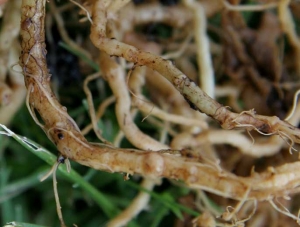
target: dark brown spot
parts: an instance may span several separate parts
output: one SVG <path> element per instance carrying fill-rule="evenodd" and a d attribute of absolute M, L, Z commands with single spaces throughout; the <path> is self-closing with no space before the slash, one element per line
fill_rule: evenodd
<path fill-rule="evenodd" d="M 272 132 L 272 131 L 271 127 L 267 124 L 263 123 L 265 124 L 263 124 L 259 127 L 257 127 L 259 131 L 263 132 L 264 133 L 268 133 Z"/>
<path fill-rule="evenodd" d="M 184 98 L 189 105 L 190 107 L 191 108 L 195 110 L 199 110 L 195 104 L 191 102 L 185 94 L 183 94 Z"/>
<path fill-rule="evenodd" d="M 65 158 L 61 155 L 60 155 L 57 160 L 57 162 L 61 163 L 61 164 L 65 163 Z"/>
<path fill-rule="evenodd" d="M 63 132 L 62 134 L 61 132 L 57 134 L 58 139 L 60 140 L 64 139 L 64 137 Z"/>
<path fill-rule="evenodd" d="M 31 18 L 26 18 L 21 24 L 21 28 L 24 30 L 29 30 L 27 29 L 31 26 L 32 22 Z"/>

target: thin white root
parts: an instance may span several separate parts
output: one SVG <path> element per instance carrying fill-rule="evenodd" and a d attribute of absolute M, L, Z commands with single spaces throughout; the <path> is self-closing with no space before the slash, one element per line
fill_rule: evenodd
<path fill-rule="evenodd" d="M 109 97 L 102 102 L 98 108 L 96 116 L 96 119 L 98 122 L 103 115 L 107 107 L 116 101 L 115 97 L 113 96 L 111 96 Z M 85 127 L 85 128 L 81 130 L 82 134 L 85 135 L 92 129 L 93 129 L 93 124 L 90 124 Z"/>
<path fill-rule="evenodd" d="M 245 191 L 245 194 L 242 200 L 240 200 L 238 204 L 234 207 L 232 211 L 228 211 L 233 207 L 228 207 L 226 208 L 226 212 L 221 215 L 221 218 L 225 220 L 225 221 L 229 221 L 233 219 L 233 218 L 236 214 L 241 209 L 244 204 L 248 199 L 249 194 L 250 190 L 250 188 Z"/>
<path fill-rule="evenodd" d="M 90 23 L 93 24 L 93 22 L 91 18 L 90 12 L 83 6 L 77 2 L 73 0 L 68 0 L 77 6 L 85 12 Z"/>
<path fill-rule="evenodd" d="M 137 108 L 148 116 L 151 115 L 156 117 L 162 120 L 167 121 L 171 123 L 182 125 L 191 126 L 197 126 L 201 128 L 203 131 L 203 129 L 207 129 L 208 127 L 207 123 L 205 121 L 201 121 L 197 119 L 189 118 L 179 115 L 173 114 L 167 113 L 169 112 L 164 111 L 153 104 L 149 103 L 149 102 L 146 98 L 146 97 L 140 95 L 139 97 L 133 98 L 133 103 Z"/>
<path fill-rule="evenodd" d="M 209 130 L 198 134 L 197 136 L 184 133 L 177 135 L 173 140 L 170 147 L 175 147 L 179 149 L 186 147 L 200 147 L 203 143 L 208 142 L 215 145 L 220 144 L 228 144 L 234 147 L 238 148 L 241 153 L 255 157 L 259 157 L 270 156 L 275 154 L 279 152 L 282 147 L 284 143 L 280 138 L 276 137 L 264 138 L 260 140 L 253 143 L 253 140 L 249 140 L 246 135 L 243 135 L 241 131 L 235 131 L 213 130 Z"/>
<path fill-rule="evenodd" d="M 300 222 L 300 217 L 298 216 L 296 216 L 291 213 L 286 209 L 288 208 L 284 208 L 284 210 L 280 209 L 274 202 L 273 200 L 269 200 L 269 202 L 275 210 L 279 211 L 278 212 L 283 214 L 297 221 L 298 225 Z"/>
<path fill-rule="evenodd" d="M 63 217 L 61 209 L 61 207 L 58 192 L 57 188 L 57 184 L 56 173 L 58 168 L 60 164 L 65 162 L 66 160 L 67 170 L 69 173 L 70 171 L 70 164 L 69 160 L 60 155 L 57 160 L 48 173 L 43 176 L 40 180 L 41 182 L 45 180 L 51 175 L 53 176 L 53 187 L 56 204 L 57 213 L 60 221 L 61 227 L 66 227 Z"/>
<path fill-rule="evenodd" d="M 199 79 L 202 90 L 212 98 L 216 97 L 215 96 L 215 83 L 214 72 L 212 64 L 211 53 L 209 47 L 210 47 L 208 35 L 206 33 L 206 27 L 207 29 L 205 12 L 200 2 L 197 2 L 193 0 L 185 0 L 184 3 L 193 11 L 194 17 L 194 35 L 196 43 L 197 49 L 197 61 L 199 69 Z"/>
<path fill-rule="evenodd" d="M 128 207 L 106 225 L 108 227 L 119 227 L 124 226 L 146 207 L 149 202 L 150 198 L 150 194 L 147 192 L 141 191 L 134 199 Z M 156 184 L 156 182 L 152 180 L 148 179 L 144 179 L 141 185 L 144 189 L 151 191 Z"/>
<path fill-rule="evenodd" d="M 292 118 L 292 117 L 295 112 L 297 105 L 298 97 L 300 93 L 300 89 L 299 91 L 298 89 L 294 96 L 292 109 L 291 110 L 287 117 L 283 120 L 288 121 Z"/>
<path fill-rule="evenodd" d="M 299 61 L 300 55 L 300 40 L 297 34 L 295 27 L 295 25 L 291 11 L 289 8 L 290 0 L 280 0 L 278 4 L 278 14 L 281 25 L 281 27 L 287 36 L 288 39 L 295 52 L 295 60 L 294 64 L 298 74 L 298 77 L 300 74 L 300 65 Z"/>
<path fill-rule="evenodd" d="M 192 38 L 192 35 L 189 35 L 180 46 L 175 52 L 173 52 L 167 53 L 161 56 L 162 58 L 167 59 L 175 59 L 181 57 L 184 52 L 188 46 L 188 45 L 190 42 Z"/>
<path fill-rule="evenodd" d="M 41 183 L 42 182 L 49 178 L 54 172 L 56 170 L 57 166 L 57 162 L 58 163 L 57 161 L 46 174 L 40 178 Z"/>
<path fill-rule="evenodd" d="M 99 140 L 105 143 L 109 143 L 102 135 L 102 133 L 99 128 L 94 106 L 92 94 L 88 87 L 88 83 L 92 81 L 93 80 L 97 79 L 100 77 L 100 73 L 96 73 L 87 77 L 84 81 L 83 89 L 87 97 L 88 106 L 91 119 L 93 128 L 94 131 Z"/>
<path fill-rule="evenodd" d="M 91 59 L 90 53 L 81 47 L 69 37 L 69 35 L 65 29 L 64 22 L 64 21 L 60 13 L 59 13 L 55 4 L 55 1 L 49 1 L 50 9 L 50 10 L 52 13 L 57 24 L 58 29 L 63 40 L 66 43 L 75 50 L 77 51 L 88 58 Z"/>
<path fill-rule="evenodd" d="M 57 185 L 56 172 L 58 168 L 61 163 L 64 163 L 65 158 L 63 156 L 59 156 L 57 161 L 54 165 L 53 180 L 53 185 L 54 193 L 56 204 L 56 206 L 58 217 L 60 221 L 61 227 L 67 227 L 64 221 L 61 207 L 60 203 L 59 196 L 57 188 Z"/>
<path fill-rule="evenodd" d="M 30 100 L 30 96 L 33 91 L 33 89 L 34 89 L 32 85 L 29 85 L 27 89 L 26 101 L 26 105 L 29 112 L 36 124 L 40 126 L 43 130 L 44 128 L 44 127 L 39 121 L 34 111 L 34 110 L 31 109 L 30 101 L 28 100 Z"/>
<path fill-rule="evenodd" d="M 278 4 L 277 2 L 272 2 L 264 4 L 258 5 L 234 5 L 230 4 L 227 0 L 222 0 L 223 3 L 226 9 L 234 11 L 262 11 L 270 9 L 275 8 L 279 5 Z"/>
<path fill-rule="evenodd" d="M 114 61 L 105 53 L 100 53 L 100 64 L 103 74 L 104 78 L 106 78 L 116 98 L 116 109 L 117 119 L 120 126 L 122 130 L 125 134 L 127 139 L 135 146 L 141 149 L 149 150 L 148 149 L 154 150 L 167 149 L 168 147 L 140 131 L 132 119 L 130 112 L 131 103 L 130 99 L 129 92 L 126 85 L 124 69 Z"/>

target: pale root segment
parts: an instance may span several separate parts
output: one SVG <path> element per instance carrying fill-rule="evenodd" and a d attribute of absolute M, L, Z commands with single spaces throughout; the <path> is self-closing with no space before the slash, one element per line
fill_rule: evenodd
<path fill-rule="evenodd" d="M 27 102 L 32 116 L 42 128 L 64 157 L 93 168 L 113 172 L 123 172 L 131 174 L 137 173 L 152 178 L 164 177 L 182 180 L 190 187 L 196 189 L 203 189 L 227 197 L 244 200 L 245 196 L 249 199 L 267 200 L 279 196 L 284 196 L 296 190 L 300 182 L 300 161 L 272 169 L 260 174 L 253 172 L 250 177 L 239 177 L 208 164 L 202 164 L 197 160 L 157 152 L 121 149 L 105 145 L 90 145 L 82 135 L 74 121 L 68 114 L 65 107 L 60 105 L 50 88 L 50 75 L 47 68 L 46 59 L 44 28 L 45 6 L 46 0 L 22 0 L 21 36 L 22 53 L 19 62 L 22 67 L 28 92 Z M 94 13 L 92 33 L 92 39 L 97 46 L 109 54 L 121 56 L 140 65 L 146 65 L 158 71 L 172 82 L 191 104 L 192 106 L 213 117 L 222 123 L 231 122 L 226 128 L 231 128 L 245 124 L 252 124 L 260 130 L 272 134 L 272 123 L 265 119 L 273 119 L 246 113 L 239 115 L 230 115 L 230 112 L 200 90 L 197 86 L 178 70 L 170 62 L 114 40 L 105 38 L 105 13 L 99 1 L 93 9 L 98 13 Z M 285 127 L 291 127 L 289 137 L 299 132 L 287 124 L 274 118 L 274 122 Z"/>
<path fill-rule="evenodd" d="M 97 0 L 93 8 L 93 21 L 90 38 L 95 46 L 109 55 L 122 57 L 129 61 L 134 63 L 137 65 L 144 65 L 158 72 L 173 84 L 174 87 L 181 93 L 192 108 L 206 114 L 219 122 L 224 129 L 242 128 L 248 130 L 255 130 L 265 135 L 279 135 L 289 140 L 290 144 L 300 143 L 300 130 L 286 122 L 281 120 L 277 117 L 272 117 L 257 115 L 254 110 L 246 111 L 239 114 L 231 112 L 228 108 L 223 106 L 210 97 L 198 87 L 198 86 L 179 70 L 174 66 L 172 62 L 150 53 L 146 52 L 127 44 L 121 42 L 115 39 L 107 38 L 106 33 L 107 14 L 105 10 L 105 3 Z"/>
<path fill-rule="evenodd" d="M 6 3 L 5 11 L 3 17 L 1 21 L 0 38 L 0 123 L 5 124 L 9 123 L 16 112 L 21 106 L 24 101 L 26 88 L 25 90 L 24 82 L 21 75 L 12 70 L 13 67 L 18 60 L 19 54 L 19 45 L 18 38 L 20 30 L 20 12 L 21 2 L 18 0 L 11 0 Z M 0 4 L 0 12 L 1 10 L 1 2 Z M 13 70 L 16 70 L 15 66 Z"/>

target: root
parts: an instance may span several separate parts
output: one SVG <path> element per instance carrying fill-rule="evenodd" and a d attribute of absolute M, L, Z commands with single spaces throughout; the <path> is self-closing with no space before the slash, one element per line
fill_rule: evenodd
<path fill-rule="evenodd" d="M 112 96 L 108 98 L 101 103 L 97 111 L 96 117 L 96 121 L 99 121 L 100 119 L 103 115 L 107 107 L 116 101 L 114 96 Z M 82 128 L 82 134 L 85 135 L 94 127 L 93 124 L 91 124 L 87 125 L 83 130 Z"/>
<path fill-rule="evenodd" d="M 41 116 L 45 123 L 44 127 L 49 137 L 57 146 L 60 152 L 65 156 L 82 164 L 98 169 L 114 172 L 126 172 L 130 174 L 136 173 L 155 178 L 160 177 L 166 177 L 184 180 L 191 188 L 202 189 L 227 197 L 238 199 L 242 199 L 246 190 L 250 188 L 249 199 L 263 200 L 282 193 L 282 190 L 293 189 L 299 184 L 297 182 L 298 176 L 294 174 L 299 166 L 298 162 L 291 164 L 275 168 L 275 173 L 270 179 L 270 173 L 266 172 L 261 174 L 257 174 L 254 178 L 245 178 L 237 177 L 225 171 L 221 174 L 210 165 L 198 163 L 177 157 L 164 154 L 159 154 L 147 151 L 133 152 L 130 150 L 115 148 L 110 146 L 102 145 L 97 146 L 89 144 L 81 134 L 78 128 L 56 100 L 49 89 L 46 64 L 42 53 L 43 49 L 42 42 L 32 42 L 32 39 L 27 39 L 29 32 L 34 38 L 36 33 L 43 34 L 43 26 L 39 25 L 41 20 L 39 18 L 44 16 L 44 7 L 45 2 L 39 1 L 33 3 L 35 11 L 23 15 L 23 25 L 29 16 L 32 21 L 32 25 L 22 30 L 22 46 L 31 50 L 30 57 L 25 49 L 24 54 L 21 58 L 21 62 L 24 72 L 27 86 L 32 87 L 33 92 L 29 97 L 29 105 L 35 107 Z M 186 86 L 188 79 L 175 68 L 167 62 L 150 54 L 139 51 L 135 59 L 139 59 L 138 55 L 145 55 L 152 59 L 154 58 L 163 65 L 168 67 L 166 73 L 168 79 L 174 77 L 173 73 L 179 73 L 175 80 L 177 86 L 184 94 L 193 91 L 201 91 L 196 85 L 189 81 L 190 86 L 188 90 Z M 252 121 L 257 118 L 266 119 L 272 119 L 272 124 L 281 126 L 282 122 L 276 119 L 257 115 L 241 114 L 233 123 L 241 125 L 243 121 Z M 100 25 L 99 20 L 102 13 L 101 2 L 97 2 L 96 7 L 99 11 L 94 20 L 98 30 Z M 103 44 L 110 46 L 119 41 L 103 38 Z M 162 66 L 156 63 L 146 63 L 162 72 Z M 225 108 L 219 108 L 215 117 L 219 118 L 221 114 L 228 110 Z M 209 103 L 221 106 L 214 101 L 209 99 Z M 38 62 L 38 75 L 34 72 Z M 208 97 L 202 92 L 203 97 L 207 102 Z M 109 64 L 116 64 L 110 63 L 109 57 L 104 57 Z M 129 57 L 129 52 L 124 51 L 125 56 Z M 23 8 L 28 7 L 28 3 L 24 4 L 23 0 Z M 134 50 L 134 48 L 127 46 L 128 50 Z M 219 179 L 216 181 L 212 181 L 208 179 Z M 35 46 L 34 50 L 29 44 Z M 184 78 L 181 82 L 177 79 Z M 160 149 L 166 146 L 160 145 Z M 285 128 L 287 123 L 282 124 Z M 194 95 L 191 99 L 192 103 Z"/>
<path fill-rule="evenodd" d="M 21 6 L 21 2 L 16 0 L 11 0 L 7 5 L 4 16 L 3 17 L 0 35 L 0 82 L 4 82 L 7 77 L 7 73 L 10 66 L 8 63 L 9 63 L 9 56 L 11 52 L 10 50 L 14 48 L 13 46 L 19 34 L 20 28 L 19 24 L 20 18 L 20 16 L 19 11 Z M 0 10 L 1 12 L 1 8 L 0 6 Z"/>
<path fill-rule="evenodd" d="M 297 105 L 298 97 L 300 93 L 300 90 L 299 90 L 295 93 L 294 97 L 292 109 L 288 115 L 284 120 L 287 121 L 289 121 L 292 117 L 295 112 Z"/>
<path fill-rule="evenodd" d="M 141 88 L 144 84 L 144 80 L 145 74 L 145 68 L 140 67 L 136 67 L 131 74 L 129 84 L 131 90 L 133 94 L 134 94 L 132 99 L 133 105 L 137 107 L 140 111 L 146 114 L 147 114 L 147 118 L 150 115 L 154 116 L 162 120 L 177 124 L 189 126 L 196 126 L 202 129 L 207 129 L 208 127 L 207 123 L 204 120 L 189 118 L 183 116 L 172 114 L 169 113 L 156 106 L 148 100 L 147 99 L 146 97 L 141 94 Z"/>
<path fill-rule="evenodd" d="M 104 7 L 101 2 L 97 2 L 94 7 L 95 13 L 94 25 L 92 25 L 91 35 L 91 39 L 95 45 L 101 50 L 112 56 L 119 56 L 124 58 L 128 61 L 135 63 L 137 65 L 144 65 L 158 72 L 173 84 L 178 91 L 182 94 L 191 106 L 194 109 L 211 116 L 221 124 L 223 128 L 228 129 L 238 128 L 242 127 L 250 130 L 255 128 L 264 133 L 269 134 L 276 134 L 280 131 L 288 134 L 296 143 L 300 143 L 300 130 L 290 125 L 286 122 L 282 121 L 275 117 L 269 117 L 253 114 L 242 117 L 246 115 L 241 115 L 238 122 L 233 120 L 240 115 L 230 111 L 212 99 L 205 93 L 192 81 L 175 67 L 171 62 L 163 59 L 150 53 L 141 51 L 134 47 L 120 42 L 114 39 L 106 38 L 106 30 L 105 26 L 107 19 L 105 16 Z"/>
<path fill-rule="evenodd" d="M 249 5 L 245 6 L 241 5 L 234 5 L 230 4 L 227 0 L 222 0 L 223 3 L 226 9 L 234 11 L 261 11 L 269 9 L 275 8 L 279 5 L 278 4 L 277 2 L 272 2 L 264 4 L 258 5 Z"/>
<path fill-rule="evenodd" d="M 60 155 L 57 160 L 57 161 L 52 167 L 50 171 L 40 179 L 41 182 L 45 180 L 50 176 L 52 175 L 53 177 L 53 187 L 55 199 L 56 204 L 56 208 L 59 220 L 60 220 L 61 227 L 66 227 L 63 217 L 62 210 L 61 212 L 61 207 L 58 193 L 57 184 L 56 173 L 58 168 L 60 164 L 62 164 L 66 163 L 68 173 L 69 173 L 71 169 L 69 160 Z"/>
<path fill-rule="evenodd" d="M 290 0 L 280 0 L 278 6 L 278 12 L 280 21 L 282 28 L 286 34 L 288 39 L 290 43 L 293 47 L 295 51 L 295 55 L 296 59 L 299 59 L 300 55 L 300 40 L 298 36 L 297 35 L 295 28 L 295 24 L 294 24 L 291 12 L 289 8 Z M 298 61 L 296 60 L 294 63 L 295 67 L 297 71 L 298 75 L 300 75 L 300 65 Z"/>
<path fill-rule="evenodd" d="M 236 207 L 234 207 L 232 211 L 230 211 L 231 207 L 227 207 L 226 210 L 226 212 L 221 215 L 222 216 L 220 217 L 226 221 L 228 221 L 232 220 L 236 213 L 241 209 L 244 204 L 248 199 L 248 196 L 250 191 L 248 188 L 245 192 L 245 194 L 242 200 L 240 200 Z"/>
<path fill-rule="evenodd" d="M 91 29 L 91 40 L 100 51 L 99 63 L 103 77 L 108 83 L 114 95 L 116 104 L 115 110 L 121 131 L 115 143 L 119 144 L 123 134 L 137 149 L 125 149 L 106 144 L 92 144 L 85 139 L 76 123 L 68 114 L 66 108 L 61 105 L 53 94 L 49 82 L 50 78 L 45 58 L 46 54 L 44 36 L 45 0 L 22 0 L 21 39 L 22 52 L 20 62 L 28 91 L 26 101 L 28 109 L 36 123 L 43 129 L 49 138 L 57 147 L 62 156 L 95 169 L 111 172 L 121 172 L 127 175 L 138 174 L 148 178 L 144 182 L 151 191 L 154 185 L 153 180 L 165 177 L 171 179 L 184 181 L 190 189 L 203 190 L 228 198 L 240 201 L 236 208 L 225 217 L 226 221 L 232 221 L 232 225 L 242 226 L 255 212 L 257 201 L 269 201 L 274 208 L 298 221 L 298 217 L 280 209 L 274 204 L 273 199 L 299 191 L 300 179 L 300 162 L 297 161 L 268 169 L 259 173 L 253 171 L 244 177 L 235 175 L 221 166 L 216 155 L 213 161 L 208 158 L 196 158 L 201 156 L 200 151 L 197 155 L 181 150 L 169 150 L 169 145 L 143 133 L 134 122 L 131 106 L 131 99 L 126 82 L 127 68 L 125 60 L 133 63 L 136 69 L 140 66 L 145 66 L 157 72 L 171 83 L 185 99 L 192 109 L 205 114 L 217 121 L 225 129 L 244 129 L 248 131 L 254 130 L 263 135 L 273 136 L 278 135 L 286 140 L 291 151 L 294 145 L 300 143 L 300 130 L 287 122 L 281 120 L 277 117 L 258 115 L 252 110 L 235 113 L 220 104 L 204 92 L 189 78 L 170 61 L 122 42 L 114 37 L 123 37 L 118 33 L 117 26 L 113 22 L 117 12 L 122 11 L 125 1 L 116 1 L 112 3 L 102 0 L 98 0 L 91 6 L 93 22 Z M 227 143 L 237 147 L 242 153 L 260 157 L 278 152 L 282 148 L 282 143 L 275 139 L 266 140 L 268 145 L 273 144 L 272 148 L 266 151 L 263 142 L 252 143 L 239 134 L 222 131 L 229 134 L 231 139 L 224 137 L 216 139 L 221 135 L 220 131 L 215 133 L 210 130 L 209 150 L 214 154 L 213 144 Z M 144 208 L 149 198 L 147 194 L 141 193 L 128 209 L 119 217 L 114 220 L 120 225 L 127 222 Z M 88 97 L 90 113 L 93 127 L 100 140 L 104 141 L 97 125 L 97 119 L 108 105 L 114 98 L 110 99 L 107 104 L 100 105 L 103 110 L 96 116 L 91 93 L 87 87 L 88 82 L 100 76 L 95 74 L 85 80 L 85 91 Z M 163 141 L 167 138 L 166 131 L 172 127 L 166 119 L 172 117 L 170 122 L 183 124 L 186 118 L 180 118 L 163 112 L 165 105 L 161 104 L 161 109 L 154 109 L 150 112 L 165 121 L 161 125 L 166 126 L 162 134 Z M 253 211 L 247 219 L 237 220 L 235 216 L 245 202 L 251 200 L 255 202 Z M 137 77 L 129 80 L 129 85 L 137 96 L 141 98 L 143 82 L 137 81 Z M 57 209 L 62 226 L 65 226 L 61 212 L 56 188 L 55 190 Z M 198 132 L 208 127 L 199 120 Z M 199 57 L 207 54 L 209 50 L 203 50 L 198 53 Z M 209 62 L 204 72 L 209 72 L 213 68 Z M 185 140 L 198 143 L 197 138 L 189 138 Z M 185 1 L 189 7 L 195 6 L 193 2 Z M 200 38 L 205 36 L 202 30 L 196 37 Z M 195 12 L 204 11 L 198 4 Z M 53 169 L 54 173 L 58 169 L 59 161 Z M 198 64 L 203 64 L 208 61 L 202 59 Z M 207 88 L 210 93 L 214 95 L 213 89 Z M 203 47 L 202 41 L 198 40 L 198 45 Z M 56 181 L 54 174 L 53 183 L 55 189 Z M 38 121 L 37 112 L 43 122 Z M 246 141 L 239 144 L 239 139 Z M 211 77 L 208 83 L 213 83 Z M 199 18 L 194 21 L 200 23 Z M 149 106 L 144 105 L 149 111 Z M 246 143 L 250 148 L 245 148 Z M 51 7 L 55 7 L 53 1 Z"/>
<path fill-rule="evenodd" d="M 37 125 L 41 127 L 44 131 L 44 127 L 42 123 L 40 123 L 34 111 L 31 107 L 30 102 L 29 104 L 30 100 L 29 102 L 30 93 L 32 93 L 34 88 L 33 87 L 32 85 L 29 85 L 27 89 L 26 101 L 26 105 L 29 112 L 31 116 Z"/>
<path fill-rule="evenodd" d="M 94 104 L 93 103 L 92 94 L 89 89 L 88 87 L 88 83 L 91 81 L 96 79 L 99 78 L 100 74 L 98 73 L 91 75 L 86 78 L 84 82 L 84 91 L 87 97 L 87 98 L 89 109 L 90 116 L 92 121 L 92 125 L 95 133 L 99 139 L 101 141 L 105 143 L 110 143 L 104 139 L 99 129 L 97 124 L 97 120 L 95 112 Z"/>
<path fill-rule="evenodd" d="M 90 13 L 85 7 L 73 0 L 68 0 L 80 8 L 86 13 L 88 20 L 92 25 L 93 23 L 93 21 L 92 21 Z"/>
<path fill-rule="evenodd" d="M 55 4 L 55 2 L 51 1 L 49 3 L 51 12 L 53 15 L 57 24 L 60 34 L 64 42 L 80 53 L 85 56 L 89 59 L 91 59 L 91 57 L 89 53 L 85 50 L 82 48 L 71 39 L 68 34 L 64 27 L 64 23 L 63 19 L 60 14 L 59 14 Z M 76 5 L 78 5 L 77 3 Z"/>
<path fill-rule="evenodd" d="M 140 192 L 126 209 L 122 213 L 117 216 L 106 225 L 108 227 L 115 227 L 124 226 L 131 220 L 147 206 L 150 199 L 150 197 L 149 193 L 145 192 Z M 147 179 L 144 179 L 141 185 L 144 189 L 148 190 L 152 190 L 155 185 L 156 185 L 155 181 Z"/>
<path fill-rule="evenodd" d="M 56 173 L 58 168 L 61 163 L 64 163 L 65 158 L 63 156 L 59 156 L 57 161 L 55 165 L 54 163 L 53 180 L 53 186 L 55 198 L 56 204 L 56 206 L 58 217 L 59 218 L 61 227 L 66 227 L 66 225 L 63 218 L 63 214 L 62 214 L 60 202 L 58 193 L 57 186 Z"/>
<path fill-rule="evenodd" d="M 269 200 L 269 202 L 275 210 L 279 211 L 278 212 L 283 214 L 297 221 L 298 224 L 300 224 L 300 220 L 299 216 L 296 216 L 290 213 L 287 208 L 283 207 L 283 209 L 279 208 L 274 202 L 273 200 Z"/>
<path fill-rule="evenodd" d="M 199 74 L 199 79 L 202 90 L 212 98 L 216 97 L 215 96 L 215 90 L 214 92 L 215 84 L 214 73 L 212 63 L 209 47 L 209 39 L 206 33 L 206 19 L 204 9 L 201 3 L 197 2 L 193 0 L 185 0 L 184 2 L 193 13 L 194 15 L 194 28 L 195 34 L 194 34 L 196 42 L 197 54 L 197 58 L 199 69 L 200 67 Z"/>
<path fill-rule="evenodd" d="M 0 42 L 0 123 L 4 124 L 8 124 L 14 116 L 17 111 L 21 106 L 24 101 L 25 93 L 26 88 L 25 88 L 22 76 L 22 74 L 17 74 L 11 70 L 11 65 L 16 63 L 18 60 L 20 48 L 18 37 L 20 30 L 20 13 L 21 1 L 16 0 L 12 0 L 5 4 L 0 6 L 0 15 L 1 13 L 1 7 L 6 6 L 5 12 L 1 21 Z"/>
<path fill-rule="evenodd" d="M 131 103 L 128 90 L 126 87 L 126 85 L 124 69 L 110 58 L 107 54 L 100 54 L 100 66 L 103 72 L 104 77 L 106 78 L 116 98 L 116 112 L 118 121 L 121 128 L 124 132 L 128 140 L 134 144 L 138 148 L 147 150 L 150 149 L 157 150 L 162 149 L 166 149 L 169 147 L 162 144 L 141 132 L 137 127 L 133 121 L 131 117 L 130 112 Z M 149 147 L 151 143 L 151 148 Z"/>

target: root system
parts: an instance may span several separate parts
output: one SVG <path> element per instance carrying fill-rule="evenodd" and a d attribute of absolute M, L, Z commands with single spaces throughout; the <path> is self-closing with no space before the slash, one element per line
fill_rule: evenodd
<path fill-rule="evenodd" d="M 24 77 L 27 90 L 26 104 L 32 117 L 55 145 L 62 157 L 101 171 L 116 172 L 144 177 L 141 186 L 150 192 L 161 178 L 165 178 L 182 183 L 194 193 L 194 209 L 203 213 L 191 222 L 195 226 L 245 226 L 265 226 L 274 211 L 281 213 L 294 223 L 300 223 L 297 211 L 291 209 L 294 204 L 286 201 L 298 193 L 300 182 L 300 162 L 297 155 L 300 138 L 299 122 L 300 118 L 300 108 L 297 102 L 300 72 L 300 42 L 297 32 L 299 3 L 287 0 L 258 2 L 253 5 L 240 5 L 238 1 L 183 0 L 169 5 L 156 1 L 145 2 L 116 0 L 112 1 L 99 0 L 80 2 L 71 1 L 60 6 L 51 0 L 49 4 L 49 12 L 45 10 L 47 0 L 22 0 L 20 29 L 21 43 L 21 53 L 19 61 Z M 82 130 L 68 113 L 67 108 L 61 104 L 53 87 L 51 71 L 47 65 L 46 34 L 49 46 L 55 46 L 55 41 L 51 39 L 51 25 L 44 24 L 47 16 L 47 22 L 54 20 L 65 45 L 83 56 L 79 68 L 82 74 L 90 74 L 83 83 L 91 123 Z M 0 101 L 4 106 L 22 87 L 12 72 L 7 80 L 8 60 L 2 56 L 13 55 L 13 49 L 0 48 L 1 65 L 0 78 Z M 149 193 L 140 192 L 129 207 L 109 222 L 107 226 L 123 226 L 142 211 L 149 203 Z M 75 9 L 81 14 L 81 27 L 89 28 L 89 36 L 81 35 L 81 41 L 69 37 L 67 26 L 68 21 L 62 14 Z M 105 139 L 105 128 L 101 131 L 98 123 L 100 118 L 105 121 L 104 115 L 109 105 L 113 105 L 120 132 L 114 141 Z M 96 80 L 111 89 L 111 95 L 90 91 Z M 12 0 L 7 3 L 3 19 L 8 21 L 19 1 Z M 154 125 L 154 133 L 146 132 L 134 118 L 142 113 L 144 122 Z M 218 205 L 224 208 L 223 213 L 217 212 L 206 202 L 209 198 L 217 203 L 216 195 L 226 199 Z M 100 143 L 91 143 L 83 136 L 93 129 Z M 163 29 L 171 34 L 148 34 L 150 28 Z M 8 22 L 1 28 L 1 42 L 7 37 Z M 134 148 L 123 148 L 120 142 L 124 136 Z M 6 46 L 13 46 L 13 39 L 7 39 Z M 89 67 L 85 62 L 94 62 L 94 68 Z M 271 222 L 272 226 L 281 226 L 278 222 Z M 251 12 L 248 19 L 244 11 Z M 58 78 L 64 76 L 57 70 Z M 3 115 L 0 108 L 0 120 Z M 97 97 L 103 101 L 96 102 Z M 13 33 L 17 37 L 17 29 Z"/>

